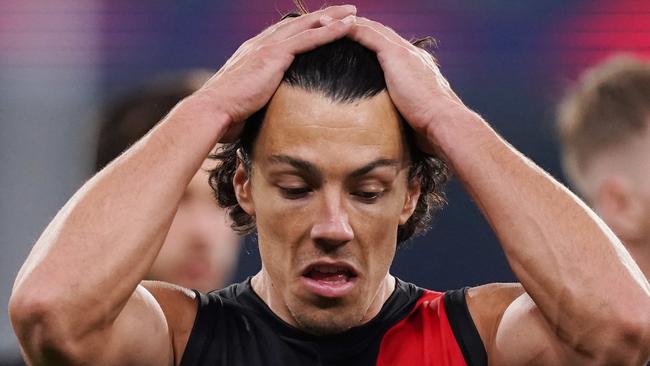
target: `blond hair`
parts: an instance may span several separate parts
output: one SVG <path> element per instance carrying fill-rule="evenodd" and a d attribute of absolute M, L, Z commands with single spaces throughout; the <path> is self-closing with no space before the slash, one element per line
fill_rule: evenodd
<path fill-rule="evenodd" d="M 562 163 L 565 173 L 572 184 L 582 195 L 586 195 L 584 177 L 585 170 L 596 156 L 608 149 L 629 142 L 632 137 L 641 133 L 647 128 L 647 121 L 650 116 L 650 62 L 627 55 L 620 55 L 611 58 L 587 70 L 576 85 L 570 89 L 559 105 L 557 116 L 557 128 L 561 144 Z"/>

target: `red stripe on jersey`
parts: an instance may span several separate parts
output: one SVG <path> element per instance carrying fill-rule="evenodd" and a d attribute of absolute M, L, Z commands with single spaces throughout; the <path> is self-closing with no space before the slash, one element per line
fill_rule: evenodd
<path fill-rule="evenodd" d="M 376 366 L 395 366 L 399 365 L 420 366 L 466 366 L 465 360 L 451 328 L 447 316 L 443 300 L 443 293 L 435 292 L 426 290 L 420 298 L 409 315 L 387 331 L 381 342 Z"/>

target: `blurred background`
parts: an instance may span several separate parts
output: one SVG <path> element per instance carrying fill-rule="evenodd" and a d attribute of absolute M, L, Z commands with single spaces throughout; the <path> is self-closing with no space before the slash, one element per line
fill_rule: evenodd
<path fill-rule="evenodd" d="M 97 133 L 97 114 L 105 102 L 161 74 L 196 67 L 217 69 L 241 44 L 293 8 L 291 0 L 206 1 L 150 1 L 100 0 L 70 1 L 0 0 L 0 365 L 8 365 L 19 358 L 6 307 L 15 275 L 42 230 L 68 198 L 91 176 Z M 465 103 L 485 117 L 512 144 L 562 181 L 553 126 L 555 103 L 581 70 L 617 51 L 650 55 L 650 2 L 642 0 L 601 1 L 553 0 L 544 1 L 466 0 L 356 0 L 361 15 L 387 23 L 407 38 L 432 34 L 438 41 L 437 56 L 444 74 Z M 496 239 L 484 219 L 456 181 L 449 187 L 448 204 L 427 236 L 416 239 L 398 253 L 392 272 L 400 277 L 427 288 L 441 290 L 490 282 L 514 280 Z M 254 239 L 246 239 L 235 281 L 239 281 L 254 273 L 260 264 Z M 311 10 L 321 7 L 321 1 L 305 0 Z"/>

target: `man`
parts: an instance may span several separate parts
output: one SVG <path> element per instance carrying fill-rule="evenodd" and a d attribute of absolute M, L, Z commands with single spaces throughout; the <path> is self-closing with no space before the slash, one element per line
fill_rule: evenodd
<path fill-rule="evenodd" d="M 586 71 L 581 80 L 563 100 L 559 109 L 558 128 L 562 144 L 562 159 L 566 174 L 574 187 L 621 239 L 646 276 L 650 275 L 650 62 L 628 56 L 616 56 Z"/>
<path fill-rule="evenodd" d="M 190 181 L 183 195 L 162 247 L 145 278 L 149 280 L 159 280 L 206 292 L 224 286 L 230 277 L 238 259 L 239 247 L 238 239 L 227 223 L 225 211 L 216 206 L 208 184 L 208 171 L 214 167 L 214 163 L 207 159 Z M 95 168 L 98 172 L 146 134 L 180 101 L 201 87 L 212 75 L 204 70 L 192 70 L 159 78 L 109 103 L 103 112 L 99 135 Z"/>
<path fill-rule="evenodd" d="M 614 235 L 574 196 L 497 136 L 479 116 L 465 107 L 439 72 L 432 57 L 379 23 L 356 17 L 354 6 L 336 6 L 282 21 L 245 43 L 205 86 L 182 102 L 147 136 L 83 187 L 46 229 L 17 278 L 10 306 L 11 318 L 23 348 L 31 363 L 154 364 L 405 365 L 522 364 L 642 364 L 650 354 L 650 286 Z M 393 278 L 388 272 L 402 228 L 420 207 L 420 195 L 436 189 L 421 184 L 433 180 L 412 169 L 410 128 L 421 151 L 445 158 L 493 225 L 521 286 L 496 284 L 444 294 L 421 289 Z M 184 186 L 216 141 L 233 142 L 241 135 L 241 141 L 254 141 L 250 148 L 240 150 L 230 189 L 240 209 L 231 211 L 236 223 L 256 226 L 263 266 L 250 281 L 205 296 L 164 284 L 140 283 L 160 246 Z M 321 86 L 283 79 L 295 60 L 345 36 L 375 53 L 387 87 L 364 96 L 323 94 Z M 258 137 L 246 136 L 243 122 L 261 122 Z M 344 62 L 355 74 L 370 72 L 353 62 Z M 110 256 L 103 255 L 107 245 L 115 246 Z"/>

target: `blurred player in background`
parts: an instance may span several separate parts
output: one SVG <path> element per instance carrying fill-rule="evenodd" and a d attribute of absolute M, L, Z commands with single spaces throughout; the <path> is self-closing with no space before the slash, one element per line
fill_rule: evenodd
<path fill-rule="evenodd" d="M 196 172 L 184 193 L 166 238 L 165 242 L 147 276 L 148 280 L 159 280 L 205 291 L 223 287 L 230 278 L 237 261 L 239 250 L 239 243 L 236 234 L 230 229 L 225 211 L 216 205 L 208 180 L 208 170 L 214 168 L 215 161 L 206 160 L 200 170 Z M 159 78 L 109 103 L 102 114 L 95 169 L 98 172 L 147 133 L 179 102 L 199 88 L 212 74 L 206 70 L 192 70 Z"/>
<path fill-rule="evenodd" d="M 608 224 L 624 243 L 646 276 L 650 274 L 650 62 L 629 56 L 618 55 L 587 70 L 580 81 L 563 100 L 558 111 L 558 127 L 562 148 L 562 161 L 566 175 L 576 190 Z"/>
<path fill-rule="evenodd" d="M 438 365 L 593 365 L 629 365 L 645 363 L 650 355 L 650 285 L 615 235 L 580 200 L 496 134 L 486 121 L 463 104 L 441 73 L 432 55 L 378 22 L 356 16 L 355 6 L 332 6 L 309 14 L 297 0 L 301 12 L 278 22 L 245 43 L 204 86 L 176 106 L 153 131 L 91 179 L 66 204 L 43 233 L 18 274 L 9 305 L 10 317 L 25 355 L 33 365 L 71 364 L 114 365 Z M 218 156 L 222 163 L 210 176 L 221 206 L 228 208 L 239 232 L 256 230 L 262 263 L 259 273 L 247 281 L 205 294 L 162 283 L 142 283 L 160 248 L 188 181 L 217 142 L 228 143 Z M 439 205 L 446 167 L 451 168 L 490 222 L 520 284 L 495 284 L 442 292 L 426 290 L 393 277 L 389 271 L 398 244 L 427 228 L 426 221 Z"/>

